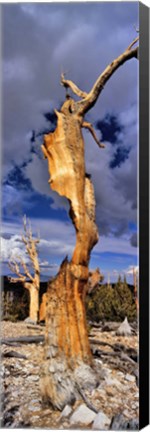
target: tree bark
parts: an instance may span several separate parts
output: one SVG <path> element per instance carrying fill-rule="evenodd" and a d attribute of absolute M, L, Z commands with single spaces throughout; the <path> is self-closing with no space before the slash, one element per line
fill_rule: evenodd
<path fill-rule="evenodd" d="M 29 312 L 29 316 L 31 319 L 32 320 L 37 323 L 38 321 L 39 305 L 39 291 L 34 284 L 31 284 L 29 289 L 30 299 Z"/>
<path fill-rule="evenodd" d="M 84 269 L 83 272 L 83 276 L 75 274 L 74 270 L 76 267 L 66 259 L 62 264 L 59 272 L 55 280 L 50 283 L 47 294 L 47 298 L 48 306 L 47 304 L 46 329 L 46 351 L 50 352 L 50 348 L 56 352 L 54 357 L 65 355 L 70 366 L 74 368 L 81 361 L 91 364 L 91 354 L 87 331 L 86 321 L 85 316 L 84 297 L 86 286 L 87 275 L 88 271 Z M 56 330 L 49 332 L 49 328 Z"/>

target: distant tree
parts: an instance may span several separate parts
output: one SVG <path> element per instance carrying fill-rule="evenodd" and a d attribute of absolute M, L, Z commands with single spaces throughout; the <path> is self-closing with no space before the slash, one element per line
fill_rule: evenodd
<path fill-rule="evenodd" d="M 20 281 L 23 285 L 29 292 L 30 297 L 29 310 L 29 316 L 34 322 L 38 322 L 39 304 L 39 300 L 40 278 L 40 268 L 38 254 L 37 246 L 41 240 L 38 238 L 33 238 L 31 227 L 28 220 L 28 226 L 27 224 L 26 215 L 23 220 L 24 232 L 22 236 L 22 241 L 25 246 L 26 252 L 30 260 L 31 265 L 33 269 L 33 276 L 27 266 L 24 260 L 20 256 L 16 256 L 16 258 L 11 259 L 9 263 L 9 267 L 12 272 L 18 276 L 16 277 L 9 277 L 10 281 L 13 283 Z M 22 267 L 22 270 L 19 269 Z"/>
<path fill-rule="evenodd" d="M 117 317 L 121 319 L 124 319 L 127 315 L 128 319 L 132 320 L 136 318 L 136 309 L 134 299 L 134 297 L 125 279 L 123 282 L 120 279 L 116 284 L 114 288 L 114 290 L 113 307 Z"/>
<path fill-rule="evenodd" d="M 97 321 L 97 322 L 104 319 L 107 320 L 112 320 L 114 319 L 113 306 L 113 299 L 114 293 L 113 289 L 110 284 L 108 287 L 108 283 L 100 286 L 86 297 L 86 305 L 87 317 L 88 319 L 93 321 Z"/>
<path fill-rule="evenodd" d="M 120 286 L 122 282 L 122 280 L 121 275 L 119 274 L 117 282 L 117 285 Z"/>
<path fill-rule="evenodd" d="M 123 283 L 124 282 L 126 285 L 127 283 L 126 275 L 124 275 Z"/>

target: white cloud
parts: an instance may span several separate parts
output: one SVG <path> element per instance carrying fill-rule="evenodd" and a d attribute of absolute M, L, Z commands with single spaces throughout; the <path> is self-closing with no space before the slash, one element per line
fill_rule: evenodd
<path fill-rule="evenodd" d="M 43 262 L 47 262 L 51 265 L 56 258 L 60 261 L 67 255 L 71 256 L 73 249 L 75 245 L 75 232 L 74 228 L 71 223 L 67 223 L 59 221 L 54 220 L 36 219 L 30 219 L 32 229 L 33 233 L 33 236 L 37 236 L 37 234 L 40 230 L 40 242 L 38 246 L 40 261 Z M 21 240 L 21 235 L 23 230 L 21 224 L 16 224 L 4 222 L 1 230 L 2 242 L 2 261 L 6 261 L 9 260 L 11 255 L 14 256 L 20 254 L 22 258 L 26 258 L 24 246 Z"/>
<path fill-rule="evenodd" d="M 17 235 L 14 235 L 9 239 L 1 237 L 1 260 L 5 262 L 8 262 L 12 260 L 10 259 L 16 259 L 19 257 L 25 261 L 27 263 L 29 260 L 27 255 L 25 249 L 24 245 L 21 240 L 21 236 Z"/>
<path fill-rule="evenodd" d="M 139 266 L 138 265 L 136 266 L 130 266 L 126 269 L 124 271 L 126 274 L 131 275 L 133 276 L 133 272 L 137 273 L 138 275 L 139 271 Z"/>
<path fill-rule="evenodd" d="M 38 230 L 40 229 L 40 242 L 38 246 L 40 261 L 44 267 L 44 263 L 51 266 L 56 260 L 60 263 L 64 258 L 67 254 L 71 258 L 73 250 L 75 246 L 75 232 L 73 227 L 71 223 L 67 223 L 60 221 L 51 220 L 39 219 L 31 219 L 31 226 L 34 227 L 33 235 L 37 235 Z M 123 238 L 117 238 L 113 236 L 100 236 L 98 244 L 94 248 L 92 254 L 93 257 L 101 253 L 124 254 L 131 255 L 135 257 L 135 249 L 130 244 L 130 240 L 127 236 Z M 21 234 L 14 235 L 14 231 L 20 234 L 21 230 L 21 226 L 15 226 L 5 222 L 3 226 L 2 236 L 6 236 L 7 232 L 12 237 L 7 240 L 3 239 L 3 253 L 2 258 L 4 261 L 9 259 L 10 255 L 10 250 L 13 255 L 16 253 L 16 246 L 17 248 L 17 254 L 19 253 L 23 254 L 23 248 L 21 244 L 17 239 L 21 239 Z"/>
<path fill-rule="evenodd" d="M 101 236 L 99 241 L 98 243 L 95 247 L 93 251 L 93 253 L 101 253 L 106 252 L 120 254 L 124 254 L 136 256 L 135 249 L 130 244 L 130 239 L 128 238 L 122 238 L 124 237 L 119 238 L 111 236 L 107 237 L 105 236 Z"/>

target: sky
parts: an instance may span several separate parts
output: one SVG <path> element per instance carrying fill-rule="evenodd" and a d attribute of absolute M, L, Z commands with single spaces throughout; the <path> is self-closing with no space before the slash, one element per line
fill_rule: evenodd
<path fill-rule="evenodd" d="M 89 92 L 96 79 L 109 63 L 124 51 L 136 36 L 136 28 L 138 28 L 138 2 L 110 2 L 72 3 L 22 3 L 1 5 L 2 19 L 2 138 L 2 223 L 1 236 L 2 274 L 11 274 L 7 263 L 18 254 L 29 264 L 21 239 L 23 228 L 23 215 L 30 219 L 33 235 L 40 232 L 39 255 L 41 270 L 41 278 L 46 280 L 57 273 L 60 264 L 66 255 L 71 258 L 75 243 L 75 231 L 68 214 L 69 206 L 67 200 L 50 189 L 48 182 L 49 177 L 47 163 L 43 158 L 41 147 L 44 133 L 55 130 L 55 120 L 54 109 L 58 110 L 65 99 L 65 90 L 60 84 L 60 73 L 65 72 L 67 78 L 75 82 L 82 90 Z M 109 272 L 111 281 L 117 280 L 119 274 L 126 274 L 129 282 L 133 281 L 131 268 L 138 265 L 137 230 L 137 200 L 138 121 L 138 60 L 132 59 L 126 63 L 110 78 L 96 104 L 87 115 L 85 119 L 92 123 L 99 138 L 106 145 L 106 149 L 99 149 L 89 132 L 84 130 L 86 171 L 91 174 L 95 192 L 96 204 L 96 221 L 99 232 L 99 241 L 91 253 L 90 269 L 99 268 L 107 280 Z"/>

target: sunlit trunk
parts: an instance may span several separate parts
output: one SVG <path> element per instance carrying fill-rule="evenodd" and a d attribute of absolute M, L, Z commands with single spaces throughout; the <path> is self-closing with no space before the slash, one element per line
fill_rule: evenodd
<path fill-rule="evenodd" d="M 38 320 L 39 306 L 39 291 L 32 283 L 29 290 L 30 297 L 29 312 L 29 317 L 35 322 L 39 321 Z"/>
<path fill-rule="evenodd" d="M 42 393 L 51 403 L 55 408 L 62 409 L 67 403 L 71 403 L 75 398 L 75 392 L 76 382 L 79 386 L 84 382 L 85 387 L 94 388 L 97 382 L 91 367 L 92 363 L 92 359 L 87 330 L 84 301 L 88 269 L 86 268 L 83 269 L 83 278 L 78 279 L 74 274 L 74 266 L 66 260 L 62 264 L 59 272 L 54 281 L 49 284 L 47 295 L 46 328 L 44 355 L 44 361 L 42 366 L 41 389 Z"/>
<path fill-rule="evenodd" d="M 44 355 L 44 360 L 42 366 L 41 389 L 42 393 L 51 403 L 55 407 L 62 409 L 64 405 L 71 402 L 75 397 L 76 389 L 76 384 L 83 387 L 83 381 L 86 387 L 93 388 L 96 384 L 96 378 L 91 368 L 92 362 L 92 357 L 88 337 L 84 302 L 86 293 L 89 274 L 88 266 L 91 250 L 98 240 L 98 235 L 97 228 L 95 224 L 95 203 L 93 186 L 89 176 L 85 175 L 84 154 L 84 144 L 81 129 L 81 118 L 77 118 L 70 114 L 70 102 L 66 101 L 63 106 L 60 113 L 57 113 L 58 121 L 56 131 L 45 136 L 45 145 L 42 147 L 45 155 L 48 159 L 50 175 L 50 181 L 51 188 L 67 198 L 70 204 L 70 216 L 75 227 L 76 231 L 76 244 L 71 261 L 64 260 L 57 275 L 49 285 L 46 297 L 47 301 L 46 318 L 46 333 Z"/>

